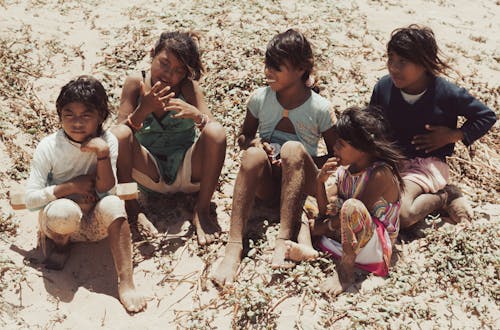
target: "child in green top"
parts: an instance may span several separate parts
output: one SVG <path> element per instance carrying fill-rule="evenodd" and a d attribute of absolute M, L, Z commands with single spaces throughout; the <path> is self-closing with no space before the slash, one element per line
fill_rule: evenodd
<path fill-rule="evenodd" d="M 225 159 L 226 139 L 225 130 L 219 123 L 215 122 L 205 101 L 202 90 L 197 82 L 203 70 L 196 38 L 192 33 L 176 32 L 163 32 L 151 52 L 152 59 L 151 70 L 127 77 L 122 92 L 118 118 L 119 125 L 112 130 L 119 140 L 119 152 L 117 168 L 119 182 L 130 182 L 134 180 L 146 189 L 162 193 L 189 192 L 200 191 L 194 210 L 193 221 L 201 245 L 212 242 L 218 235 L 220 228 L 217 220 L 209 218 L 209 206 Z M 140 210 L 136 199 L 126 203 L 127 211 L 131 220 L 148 224 L 150 232 L 155 233 L 155 229 Z M 195 127 L 199 129 L 200 133 L 197 139 Z"/>

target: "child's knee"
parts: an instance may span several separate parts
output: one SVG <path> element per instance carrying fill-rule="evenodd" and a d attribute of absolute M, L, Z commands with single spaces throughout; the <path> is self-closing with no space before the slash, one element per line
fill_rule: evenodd
<path fill-rule="evenodd" d="M 133 135 L 134 134 L 132 130 L 129 126 L 123 124 L 119 124 L 119 125 L 114 126 L 110 129 L 113 134 L 114 135 L 115 135 L 120 142 L 125 141 L 129 141 Z"/>
<path fill-rule="evenodd" d="M 69 199 L 58 199 L 48 204 L 43 210 L 40 215 L 39 222 L 40 228 L 48 238 L 54 238 L 52 234 L 61 235 L 69 235 L 79 230 L 81 220 L 83 213 L 77 203 Z"/>
<path fill-rule="evenodd" d="M 250 171 L 261 168 L 265 164 L 269 161 L 266 152 L 262 148 L 256 147 L 250 147 L 244 151 L 241 162 L 240 171 Z"/>
<path fill-rule="evenodd" d="M 280 152 L 280 156 L 283 162 L 292 162 L 295 160 L 299 161 L 303 159 L 303 157 L 307 152 L 301 142 L 295 141 L 289 141 L 282 145 Z"/>
<path fill-rule="evenodd" d="M 124 201 L 118 197 L 114 195 L 108 195 L 101 199 L 96 207 L 96 216 L 100 217 L 100 222 L 104 228 L 108 229 L 111 224 L 116 220 L 121 218 L 126 220 L 127 218 Z"/>
<path fill-rule="evenodd" d="M 342 218 L 350 217 L 355 214 L 363 213 L 367 211 L 366 207 L 363 203 L 363 202 L 357 199 L 353 198 L 349 199 L 347 199 L 343 204 L 340 211 L 341 217 Z"/>
<path fill-rule="evenodd" d="M 213 121 L 206 124 L 202 131 L 202 134 L 206 136 L 214 143 L 218 145 L 225 145 L 226 143 L 226 131 L 224 127 L 219 123 L 215 121 Z"/>

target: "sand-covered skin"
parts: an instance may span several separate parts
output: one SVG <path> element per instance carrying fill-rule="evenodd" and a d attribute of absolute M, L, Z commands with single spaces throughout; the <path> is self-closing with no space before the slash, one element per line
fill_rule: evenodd
<path fill-rule="evenodd" d="M 473 201 L 475 221 L 471 228 L 449 225 L 440 218 L 429 218 L 426 224 L 431 230 L 418 229 L 415 235 L 406 235 L 398 246 L 391 275 L 384 279 L 357 273 L 357 283 L 332 301 L 316 291 L 321 281 L 332 272 L 332 262 L 323 258 L 283 271 L 274 271 L 269 267 L 280 214 L 275 210 L 259 205 L 253 215 L 250 246 L 232 290 L 220 291 L 210 282 L 209 275 L 221 260 L 229 224 L 232 190 L 238 167 L 239 155 L 234 139 L 244 118 L 245 104 L 252 91 L 264 84 L 263 59 L 266 44 L 275 33 L 293 27 L 303 31 L 313 44 L 316 57 L 316 77 L 323 94 L 339 112 L 351 105 L 362 105 L 368 102 L 374 83 L 385 74 L 385 45 L 393 29 L 413 23 L 425 24 L 434 29 L 439 46 L 459 74 L 452 74 L 450 79 L 465 87 L 498 113 L 500 104 L 500 2 L 488 0 L 396 1 L 391 0 L 323 1 L 240 1 L 87 1 L 0 1 L 0 72 L 0 208 L 0 328 L 74 328 L 146 329 L 199 328 L 345 328 L 354 325 L 373 327 L 500 328 L 498 293 L 500 210 L 498 205 L 500 184 L 499 124 L 475 145 L 475 159 L 461 143 L 450 161 L 454 180 Z M 118 300 L 116 276 L 107 240 L 96 243 L 74 245 L 64 271 L 45 270 L 40 263 L 41 253 L 36 247 L 36 212 L 13 211 L 8 204 L 8 192 L 25 181 L 34 148 L 39 140 L 56 129 L 55 100 L 61 87 L 73 77 L 82 74 L 91 74 L 102 80 L 109 93 L 112 106 L 117 108 L 122 83 L 129 72 L 149 68 L 149 50 L 162 30 L 193 29 L 200 33 L 206 72 L 201 82 L 212 111 L 228 132 L 228 144 L 226 161 L 214 199 L 223 234 L 219 242 L 200 249 L 189 226 L 193 196 L 140 197 L 161 235 L 153 241 L 134 242 L 134 276 L 137 286 L 148 296 L 148 308 L 142 313 L 129 316 Z"/>

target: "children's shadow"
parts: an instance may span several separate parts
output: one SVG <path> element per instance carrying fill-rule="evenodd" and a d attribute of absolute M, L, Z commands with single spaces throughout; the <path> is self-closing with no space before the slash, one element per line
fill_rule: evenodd
<path fill-rule="evenodd" d="M 134 257 L 134 261 L 142 260 L 150 258 L 158 251 L 162 254 L 166 254 L 174 251 L 185 243 L 190 236 L 195 232 L 191 224 L 193 215 L 193 208 L 196 195 L 179 193 L 173 194 L 163 194 L 151 192 L 141 192 L 139 202 L 149 221 L 156 229 L 158 233 L 155 237 L 149 236 L 143 236 L 133 239 L 134 245 L 141 254 L 140 258 Z"/>
<path fill-rule="evenodd" d="M 113 260 L 109 246 L 108 238 L 101 241 L 89 243 L 78 243 L 72 244 L 70 256 L 62 270 L 51 270 L 46 268 L 43 262 L 45 258 L 40 248 L 35 248 L 31 250 L 25 250 L 15 245 L 10 246 L 11 250 L 24 256 L 25 264 L 42 272 L 42 275 L 47 292 L 58 300 L 65 302 L 69 302 L 73 300 L 76 292 L 82 287 L 90 291 L 107 295 L 114 297 L 118 300 L 117 277 Z"/>
<path fill-rule="evenodd" d="M 244 256 L 248 252 L 249 246 L 247 245 L 251 239 L 254 243 L 260 240 L 267 240 L 266 232 L 269 227 L 280 223 L 280 209 L 279 202 L 266 202 L 256 199 L 254 206 L 249 216 L 249 219 L 247 225 L 247 230 L 244 241 Z"/>
<path fill-rule="evenodd" d="M 160 233 L 167 233 L 171 235 L 186 235 L 189 229 L 193 214 L 193 209 L 196 196 L 195 194 L 189 194 L 179 193 L 173 194 L 147 193 L 145 192 L 140 194 L 139 201 L 149 220 Z"/>

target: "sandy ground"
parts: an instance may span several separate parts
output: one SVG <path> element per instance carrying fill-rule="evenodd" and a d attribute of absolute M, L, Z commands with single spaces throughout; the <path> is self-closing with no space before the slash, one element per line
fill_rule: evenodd
<path fill-rule="evenodd" d="M 478 144 L 479 166 L 469 159 L 462 145 L 452 167 L 454 178 L 473 201 L 477 219 L 471 229 L 447 225 L 439 218 L 427 219 L 426 226 L 434 229 L 405 237 L 398 246 L 393 274 L 386 279 L 358 274 L 358 283 L 333 302 L 313 289 L 331 268 L 330 261 L 303 264 L 282 274 L 271 271 L 268 266 L 279 216 L 275 210 L 258 207 L 253 215 L 252 244 L 234 290 L 218 291 L 207 278 L 223 253 L 223 240 L 204 249 L 199 248 L 189 228 L 191 197 L 174 196 L 144 200 L 154 222 L 164 235 L 155 242 L 134 242 L 136 284 L 148 296 L 148 307 L 144 312 L 132 315 L 126 313 L 117 298 L 116 276 L 107 241 L 75 245 L 70 260 L 62 272 L 43 269 L 40 252 L 36 247 L 36 214 L 28 211 L 11 211 L 6 193 L 25 181 L 34 147 L 41 137 L 55 130 L 57 123 L 54 103 L 61 86 L 79 74 L 92 74 L 102 80 L 109 92 L 113 106 L 117 107 L 121 84 L 129 72 L 148 68 L 147 52 L 162 30 L 193 29 L 201 33 L 207 72 L 201 82 L 213 112 L 228 131 L 228 151 L 220 186 L 215 195 L 218 217 L 224 231 L 228 230 L 232 189 L 238 168 L 238 153 L 234 143 L 250 92 L 263 84 L 263 51 L 268 40 L 277 32 L 293 27 L 305 32 L 314 45 L 321 94 L 330 99 L 338 112 L 347 106 L 365 104 L 377 79 L 385 74 L 384 47 L 393 29 L 415 22 L 433 27 L 439 44 L 451 63 L 461 73 L 450 77 L 466 87 L 499 113 L 500 91 L 500 20 L 500 3 L 492 0 L 466 1 L 394 1 L 390 0 L 320 1 L 198 1 L 194 2 L 156 1 L 9 1 L 0 1 L 0 26 L 2 83 L 0 97 L 0 199 L 2 225 L 0 235 L 0 327 L 5 329 L 98 328 L 120 329 L 195 328 L 289 328 L 404 327 L 500 328 L 500 315 L 498 303 L 499 236 L 500 228 L 498 123 L 493 136 L 484 138 Z M 457 264 L 447 258 L 452 252 L 470 264 Z M 438 260 L 448 260 L 447 267 L 440 268 Z M 463 243 L 470 244 L 471 253 L 464 252 Z"/>

